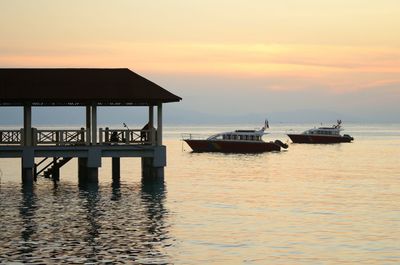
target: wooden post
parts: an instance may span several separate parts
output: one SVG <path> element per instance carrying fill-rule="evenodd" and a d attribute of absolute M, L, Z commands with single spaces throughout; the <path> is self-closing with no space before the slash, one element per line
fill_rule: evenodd
<path fill-rule="evenodd" d="M 84 142 L 85 136 L 85 131 L 84 133 L 85 129 L 86 128 L 81 127 L 81 131 L 79 135 L 79 142 Z"/>
<path fill-rule="evenodd" d="M 105 142 L 108 143 L 110 142 L 109 131 L 109 127 L 106 127 L 105 130 Z"/>
<path fill-rule="evenodd" d="M 34 180 L 34 165 L 35 167 L 34 158 L 34 148 L 32 147 L 27 146 L 23 148 L 21 160 L 21 168 L 22 182 L 28 184 L 32 184 Z"/>
<path fill-rule="evenodd" d="M 162 103 L 159 103 L 157 106 L 157 144 L 158 146 L 162 145 Z"/>
<path fill-rule="evenodd" d="M 36 128 L 32 128 L 32 143 L 31 141 L 32 146 L 36 146 L 37 144 L 37 130 Z"/>
<path fill-rule="evenodd" d="M 89 145 L 90 145 L 91 141 L 91 106 L 86 106 L 86 144 Z"/>
<path fill-rule="evenodd" d="M 146 140 L 150 141 L 151 145 L 155 145 L 155 140 L 154 123 L 154 106 L 149 106 L 149 139 Z"/>
<path fill-rule="evenodd" d="M 21 169 L 22 173 L 22 183 L 25 184 L 31 184 L 33 183 L 35 179 L 34 178 L 34 173 L 33 168 L 24 168 L 22 165 Z"/>
<path fill-rule="evenodd" d="M 102 144 L 103 142 L 103 129 L 101 128 L 99 128 L 99 143 Z"/>
<path fill-rule="evenodd" d="M 129 132 L 130 134 L 129 130 L 126 130 L 124 133 L 125 140 L 125 144 L 129 144 L 130 139 L 129 138 Z"/>
<path fill-rule="evenodd" d="M 91 133 L 92 141 L 92 145 L 96 145 L 97 143 L 97 107 L 96 105 L 92 105 L 91 115 L 92 121 L 92 135 Z"/>
<path fill-rule="evenodd" d="M 60 169 L 57 164 L 57 158 L 55 157 L 53 157 L 53 161 L 52 176 L 52 180 L 55 181 L 59 181 L 60 171 Z M 61 159 L 63 159 L 62 157 Z"/>
<path fill-rule="evenodd" d="M 23 146 L 24 146 L 24 140 L 25 136 L 24 132 L 24 128 L 21 128 L 20 131 L 20 140 L 19 138 L 20 142 L 20 145 Z M 36 138 L 35 139 L 36 141 Z"/>
<path fill-rule="evenodd" d="M 60 134 L 61 131 L 55 131 L 54 134 L 55 132 L 55 137 L 56 145 L 59 146 L 61 142 L 61 138 L 60 140 L 61 136 L 61 132 Z"/>
<path fill-rule="evenodd" d="M 149 127 L 152 128 L 154 127 L 154 106 L 149 106 Z"/>
<path fill-rule="evenodd" d="M 24 119 L 23 117 L 24 123 L 24 145 L 27 146 L 31 146 L 32 144 L 32 110 L 31 105 L 28 105 L 28 104 L 24 106 Z"/>
<path fill-rule="evenodd" d="M 88 159 L 84 157 L 79 157 L 78 160 L 78 178 L 80 183 L 83 183 L 87 181 L 87 161 Z"/>
<path fill-rule="evenodd" d="M 113 182 L 119 181 L 120 179 L 120 157 L 112 157 L 112 176 Z"/>
<path fill-rule="evenodd" d="M 87 181 L 90 183 L 98 183 L 98 167 L 87 167 Z"/>
<path fill-rule="evenodd" d="M 59 133 L 59 141 L 61 145 L 64 145 L 65 143 L 64 141 L 67 139 L 64 139 L 64 132 L 66 136 L 67 135 L 64 130 L 60 130 Z"/>

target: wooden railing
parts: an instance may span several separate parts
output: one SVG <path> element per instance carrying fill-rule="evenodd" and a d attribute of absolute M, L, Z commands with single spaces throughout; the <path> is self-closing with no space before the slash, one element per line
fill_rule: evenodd
<path fill-rule="evenodd" d="M 105 129 L 99 128 L 99 144 L 155 144 L 155 129 L 144 130 L 136 129 L 113 129 L 105 128 Z"/>
<path fill-rule="evenodd" d="M 33 145 L 73 145 L 79 144 L 81 145 L 85 144 L 86 135 L 86 131 L 83 127 L 79 130 L 40 130 L 33 128 L 32 133 Z"/>
<path fill-rule="evenodd" d="M 23 129 L 19 129 L 21 130 L 0 130 L 0 144 L 4 144 L 8 145 L 15 144 L 20 144 L 20 146 L 23 142 Z"/>
<path fill-rule="evenodd" d="M 146 130 L 134 129 L 114 129 L 104 128 L 106 129 L 99 128 L 99 142 L 95 144 L 121 144 L 132 145 L 142 144 L 155 145 L 156 141 L 156 132 L 155 128 Z M 87 131 L 83 128 L 76 130 L 64 130 L 40 129 L 32 128 L 32 146 L 49 145 L 65 146 L 66 145 L 86 145 Z M 18 130 L 0 130 L 0 145 L 24 145 L 24 129 Z"/>

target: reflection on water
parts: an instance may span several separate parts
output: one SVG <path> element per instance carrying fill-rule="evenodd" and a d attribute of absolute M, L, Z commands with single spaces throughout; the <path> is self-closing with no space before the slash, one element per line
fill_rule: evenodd
<path fill-rule="evenodd" d="M 36 203 L 37 197 L 35 193 L 33 185 L 22 185 L 21 190 L 22 197 L 19 208 L 20 216 L 22 225 L 21 234 L 21 244 L 18 249 L 18 252 L 21 256 L 24 261 L 29 261 L 30 253 L 34 252 L 37 248 L 37 244 L 32 244 L 31 239 L 37 230 L 37 224 L 35 220 L 35 214 L 37 207 Z"/>
<path fill-rule="evenodd" d="M 113 201 L 119 201 L 121 198 L 121 184 L 119 180 L 115 181 L 113 181 L 111 185 L 112 189 L 112 193 L 110 199 Z"/>
<path fill-rule="evenodd" d="M 120 262 L 161 264 L 170 263 L 166 250 L 173 242 L 168 233 L 168 212 L 163 205 L 166 197 L 166 190 L 163 182 L 153 183 L 144 182 L 139 185 L 130 185 L 122 183 L 114 183 L 102 186 L 88 184 L 79 186 L 59 184 L 55 185 L 49 181 L 33 187 L 22 187 L 19 192 L 14 192 L 19 189 L 17 185 L 9 184 L 1 186 L 0 253 L 0 263 L 6 262 L 49 263 L 64 263 L 105 262 L 116 263 Z"/>
<path fill-rule="evenodd" d="M 99 205 L 100 200 L 101 202 L 101 197 L 99 193 L 99 188 L 97 183 L 88 183 L 85 185 L 80 184 L 80 192 L 79 194 L 81 206 L 85 213 L 86 225 L 86 230 L 84 238 L 84 242 L 86 242 L 90 252 L 86 253 L 85 257 L 91 260 L 96 260 L 96 247 L 100 246 L 96 239 L 100 235 L 101 226 L 99 222 L 101 215 L 101 211 Z"/>
<path fill-rule="evenodd" d="M 334 145 L 311 145 L 291 144 L 287 152 L 269 153 L 253 155 L 182 152 L 182 143 L 177 139 L 165 139 L 168 150 L 168 165 L 166 169 L 166 182 L 140 182 L 140 159 L 121 159 L 121 182 L 111 183 L 111 159 L 103 159 L 98 186 L 78 184 L 76 163 L 66 164 L 58 184 L 40 179 L 34 187 L 21 187 L 19 175 L 15 171 L 20 168 L 20 161 L 0 160 L 0 167 L 3 172 L 0 188 L 0 263 L 8 262 L 80 264 L 84 263 L 175 264 L 381 264 L 400 264 L 400 126 L 346 126 L 346 131 L 356 139 L 353 143 Z M 282 135 L 286 126 L 272 128 L 272 138 L 285 140 Z M 206 128 L 209 132 L 230 131 L 236 128 Z M 299 126 L 302 131 L 311 125 Z"/>
<path fill-rule="evenodd" d="M 146 237 L 149 237 L 149 239 L 144 241 L 153 242 L 148 244 L 149 249 L 153 249 L 153 246 L 167 239 L 169 237 L 165 233 L 166 224 L 164 222 L 163 218 L 167 213 L 165 208 L 163 202 L 165 198 L 165 187 L 164 183 L 161 179 L 160 181 L 142 181 L 141 198 L 142 203 L 147 206 L 145 209 L 148 222 L 146 226 L 147 230 Z"/>

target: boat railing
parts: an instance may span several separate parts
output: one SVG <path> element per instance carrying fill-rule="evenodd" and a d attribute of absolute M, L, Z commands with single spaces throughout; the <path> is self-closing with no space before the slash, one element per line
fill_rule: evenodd
<path fill-rule="evenodd" d="M 184 140 L 204 140 L 208 138 L 208 136 L 206 135 L 200 134 L 186 133 L 182 133 L 181 135 L 181 139 Z"/>
<path fill-rule="evenodd" d="M 288 134 L 301 134 L 305 132 L 305 130 L 299 129 L 286 129 L 285 132 L 286 136 Z"/>

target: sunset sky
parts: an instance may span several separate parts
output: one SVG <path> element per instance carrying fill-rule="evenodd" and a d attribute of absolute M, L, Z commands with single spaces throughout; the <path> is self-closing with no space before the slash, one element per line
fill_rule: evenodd
<path fill-rule="evenodd" d="M 171 107 L 183 110 L 228 115 L 259 113 L 266 114 L 305 110 L 318 110 L 349 114 L 353 117 L 400 121 L 400 0 L 367 1 L 363 0 L 292 0 L 280 1 L 258 0 L 249 1 L 223 0 L 182 1 L 175 0 L 151 1 L 120 0 L 116 1 L 94 0 L 70 0 L 66 1 L 42 0 L 29 1 L 13 0 L 0 0 L 0 67 L 127 67 L 182 97 L 182 103 Z"/>

